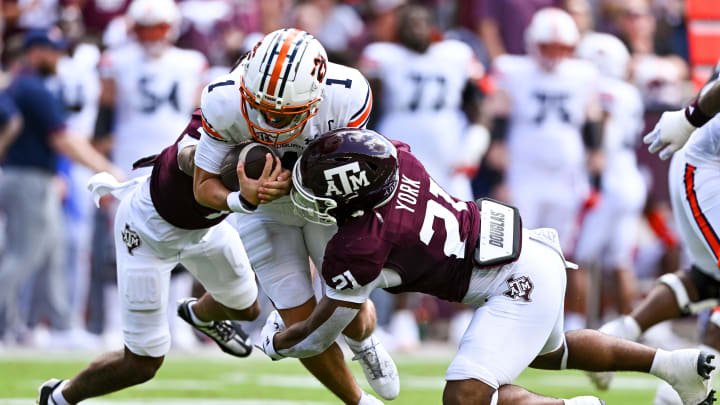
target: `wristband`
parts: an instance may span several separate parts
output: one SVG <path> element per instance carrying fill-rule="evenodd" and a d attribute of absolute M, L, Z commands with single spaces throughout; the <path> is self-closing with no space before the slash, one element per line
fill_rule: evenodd
<path fill-rule="evenodd" d="M 226 200 L 227 204 L 231 211 L 236 212 L 250 213 L 255 210 L 257 206 L 249 202 L 243 197 L 239 191 L 235 191 L 228 194 Z"/>
<path fill-rule="evenodd" d="M 701 110 L 698 105 L 698 99 L 696 98 L 692 103 L 685 108 L 685 116 L 688 122 L 692 125 L 697 128 L 701 127 L 709 121 L 713 117 L 707 115 L 703 112 Z"/>

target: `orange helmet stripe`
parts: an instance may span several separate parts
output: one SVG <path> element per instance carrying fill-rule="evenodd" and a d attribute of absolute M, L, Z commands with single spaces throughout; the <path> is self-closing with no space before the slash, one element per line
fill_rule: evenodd
<path fill-rule="evenodd" d="M 270 81 L 268 85 L 268 89 L 267 93 L 270 95 L 274 95 L 277 85 L 278 80 L 282 69 L 283 64 L 288 53 L 291 45 L 296 36 L 301 32 L 293 28 L 284 41 L 282 45 L 277 59 L 271 75 Z"/>

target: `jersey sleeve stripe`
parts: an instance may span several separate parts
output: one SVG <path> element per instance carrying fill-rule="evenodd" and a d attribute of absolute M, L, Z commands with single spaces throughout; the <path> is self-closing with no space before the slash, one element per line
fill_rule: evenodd
<path fill-rule="evenodd" d="M 694 175 L 696 168 L 690 164 L 686 164 L 684 177 L 686 197 L 691 209 L 694 218 L 705 240 L 714 254 L 716 260 L 720 259 L 720 240 L 715 231 L 700 208 L 694 188 Z M 720 267 L 720 261 L 718 261 L 718 267 Z"/>
<path fill-rule="evenodd" d="M 295 38 L 299 34 L 299 30 L 292 30 L 285 39 L 282 45 L 278 56 L 273 69 L 268 86 L 268 94 L 275 95 L 275 92 L 282 68 L 289 50 Z"/>
<path fill-rule="evenodd" d="M 211 137 L 217 140 L 225 142 L 225 139 L 207 123 L 204 117 L 201 117 L 202 125 L 206 133 Z"/>
<path fill-rule="evenodd" d="M 350 119 L 351 121 L 356 119 L 356 117 L 360 115 L 365 109 L 371 95 L 371 91 L 369 85 L 366 93 L 366 97 L 364 101 L 363 105 Z"/>
<path fill-rule="evenodd" d="M 372 94 L 369 88 L 368 90 L 368 98 L 360 116 L 355 119 L 351 120 L 348 124 L 349 127 L 360 127 L 366 122 L 369 117 L 370 113 L 372 109 Z"/>

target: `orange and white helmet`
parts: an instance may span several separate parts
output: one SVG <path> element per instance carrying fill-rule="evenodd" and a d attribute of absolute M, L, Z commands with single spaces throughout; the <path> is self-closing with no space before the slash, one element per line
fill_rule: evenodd
<path fill-rule="evenodd" d="M 550 71 L 554 69 L 556 65 L 564 59 L 572 56 L 573 51 L 579 40 L 579 34 L 577 26 L 571 16 L 566 12 L 557 8 L 544 8 L 535 13 L 525 33 L 527 53 L 536 59 L 543 69 Z"/>
<path fill-rule="evenodd" d="M 285 28 L 273 32 L 265 36 L 254 48 L 243 63 L 245 69 L 241 81 L 242 111 L 252 135 L 257 141 L 267 144 L 277 145 L 289 142 L 301 133 L 309 119 L 316 114 L 323 95 L 327 62 L 326 52 L 322 45 L 311 35 L 304 31 L 291 28 Z"/>
<path fill-rule="evenodd" d="M 576 52 L 578 57 L 592 62 L 598 69 L 602 75 L 624 80 L 627 76 L 630 59 L 630 54 L 627 48 L 623 42 L 613 35 L 602 33 L 589 33 L 581 40 Z"/>
<path fill-rule="evenodd" d="M 142 46 L 151 52 L 158 51 L 173 42 L 178 32 L 178 27 L 181 19 L 181 15 L 177 6 L 173 0 L 134 0 L 130 5 L 128 9 L 127 16 L 129 17 L 133 33 Z"/>

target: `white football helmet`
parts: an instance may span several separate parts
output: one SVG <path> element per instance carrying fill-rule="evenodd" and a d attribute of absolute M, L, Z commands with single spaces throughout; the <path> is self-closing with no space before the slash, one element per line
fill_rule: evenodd
<path fill-rule="evenodd" d="M 579 32 L 573 18 L 566 12 L 557 8 L 544 8 L 535 13 L 525 33 L 526 46 L 528 54 L 535 58 L 543 69 L 551 71 L 564 59 L 572 56 L 573 51 L 579 40 Z"/>
<path fill-rule="evenodd" d="M 244 68 L 240 89 L 243 100 L 241 110 L 253 137 L 259 142 L 274 145 L 285 144 L 300 134 L 310 117 L 316 114 L 323 95 L 327 62 L 326 52 L 321 44 L 311 35 L 304 31 L 291 28 L 285 28 L 273 32 L 265 36 L 254 48 L 242 64 Z"/>
<path fill-rule="evenodd" d="M 603 33 L 589 33 L 583 37 L 576 51 L 577 56 L 593 63 L 598 69 L 602 75 L 624 80 L 627 76 L 628 66 L 630 59 L 630 54 L 627 48 L 622 41 L 612 35 Z"/>
<path fill-rule="evenodd" d="M 178 27 L 181 19 L 181 15 L 177 6 L 173 0 L 134 0 L 130 5 L 127 12 L 134 35 L 143 47 L 151 53 L 157 53 L 162 51 L 165 47 L 174 42 L 178 33 Z"/>

